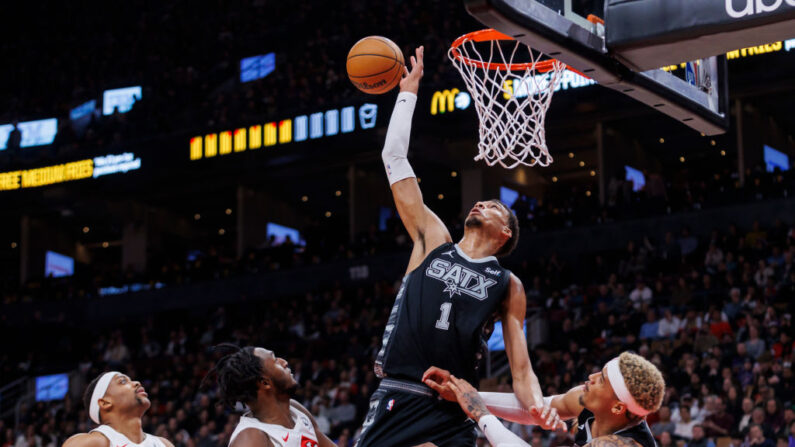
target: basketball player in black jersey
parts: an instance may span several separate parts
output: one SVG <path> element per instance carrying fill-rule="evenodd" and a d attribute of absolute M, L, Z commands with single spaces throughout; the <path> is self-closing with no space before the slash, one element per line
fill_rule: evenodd
<path fill-rule="evenodd" d="M 516 216 L 498 200 L 481 201 L 475 204 L 466 218 L 464 236 L 458 243 L 453 243 L 445 224 L 424 204 L 418 182 L 407 159 L 408 146 L 412 115 L 423 70 L 423 46 L 411 57 L 412 71 L 406 71 L 391 119 L 382 156 L 398 212 L 414 244 L 407 270 L 386 326 L 380 351 L 377 355 L 374 372 L 383 380 L 373 395 L 357 447 L 396 447 L 432 442 L 438 446 L 473 446 L 475 442 L 474 422 L 468 419 L 456 404 L 439 400 L 431 389 L 422 383 L 423 372 L 434 364 L 472 382 L 477 379 L 476 365 L 483 341 L 483 328 L 497 315 L 502 321 L 505 345 L 513 377 L 514 392 L 524 408 L 538 410 L 543 404 L 541 389 L 530 362 L 523 329 L 526 299 L 521 281 L 509 271 L 501 267 L 496 257 L 508 255 L 516 246 L 519 233 Z M 551 417 L 550 422 L 538 420 L 541 425 L 550 428 L 557 422 Z"/>
<path fill-rule="evenodd" d="M 661 374 L 655 366 L 641 356 L 626 352 L 604 365 L 602 370 L 589 376 L 589 380 L 564 394 L 545 398 L 563 420 L 577 418 L 575 444 L 580 447 L 656 447 L 655 440 L 645 419 L 647 415 L 659 410 L 664 396 L 665 383 Z M 505 428 L 496 417 L 525 424 L 532 423 L 513 395 L 506 393 L 479 393 L 466 381 L 437 368 L 428 370 L 426 383 L 448 400 L 456 400 L 467 415 L 477 422 L 493 447 L 530 447 L 527 443 Z"/>

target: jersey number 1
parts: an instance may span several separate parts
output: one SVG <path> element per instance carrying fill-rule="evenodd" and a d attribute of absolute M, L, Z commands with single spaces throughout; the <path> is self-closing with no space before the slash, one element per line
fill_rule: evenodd
<path fill-rule="evenodd" d="M 440 308 L 441 312 L 441 316 L 439 320 L 436 321 L 435 328 L 443 330 L 449 330 L 449 317 L 452 306 L 452 303 L 443 303 Z"/>

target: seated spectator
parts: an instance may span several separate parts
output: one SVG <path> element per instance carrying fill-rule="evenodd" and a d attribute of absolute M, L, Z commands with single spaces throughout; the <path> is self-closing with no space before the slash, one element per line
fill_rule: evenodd
<path fill-rule="evenodd" d="M 723 313 L 731 320 L 735 319 L 736 317 L 742 309 L 741 296 L 741 292 L 739 288 L 735 287 L 730 290 L 729 296 L 730 300 L 724 305 L 723 309 Z"/>
<path fill-rule="evenodd" d="M 667 432 L 670 438 L 670 433 L 674 432 L 676 427 L 675 423 L 671 421 L 671 413 L 670 409 L 667 405 L 663 405 L 658 412 L 659 420 L 650 427 L 652 432 L 655 437 L 659 440 L 664 432 Z"/>
<path fill-rule="evenodd" d="M 743 447 L 775 447 L 775 443 L 765 435 L 762 426 L 758 424 L 752 424 L 746 437 Z"/>
<path fill-rule="evenodd" d="M 724 399 L 719 396 L 715 396 L 713 405 L 714 407 L 714 412 L 706 417 L 703 424 L 707 437 L 716 437 L 729 436 L 735 425 L 735 421 L 734 417 L 726 412 L 726 404 Z"/>
<path fill-rule="evenodd" d="M 680 319 L 671 312 L 671 310 L 665 310 L 663 319 L 659 321 L 659 330 L 658 335 L 662 338 L 674 338 L 678 333 L 681 327 L 682 323 Z"/>
<path fill-rule="evenodd" d="M 656 321 L 656 312 L 653 310 L 649 310 L 647 313 L 647 321 L 641 327 L 639 334 L 639 339 L 644 340 L 652 339 L 657 339 L 659 336 L 659 322 Z"/>
<path fill-rule="evenodd" d="M 648 287 L 642 279 L 639 279 L 636 284 L 636 286 L 630 293 L 629 298 L 633 306 L 636 310 L 640 310 L 644 305 L 648 305 L 652 302 L 653 294 L 652 290 Z"/>
<path fill-rule="evenodd" d="M 765 341 L 759 338 L 759 330 L 755 325 L 750 325 L 748 330 L 749 338 L 745 343 L 746 348 L 748 355 L 754 359 L 758 359 L 765 351 Z"/>
<path fill-rule="evenodd" d="M 692 432 L 692 436 L 691 440 L 686 443 L 686 447 L 715 447 L 715 443 L 710 439 L 705 436 L 705 431 L 702 425 L 693 425 Z"/>
<path fill-rule="evenodd" d="M 728 321 L 728 317 L 719 310 L 715 309 L 710 313 L 710 318 L 709 322 L 710 326 L 710 331 L 713 335 L 719 339 L 725 334 L 733 335 L 733 332 L 731 326 Z"/>
<path fill-rule="evenodd" d="M 659 435 L 659 438 L 658 447 L 675 447 L 671 433 L 672 432 L 664 431 Z"/>
<path fill-rule="evenodd" d="M 683 403 L 680 404 L 679 413 L 680 421 L 675 424 L 674 436 L 678 439 L 682 439 L 688 441 L 693 438 L 693 427 L 699 423 L 691 418 L 690 407 Z"/>
<path fill-rule="evenodd" d="M 752 399 L 748 397 L 744 397 L 742 403 L 742 414 L 737 428 L 740 432 L 744 432 L 748 427 L 751 423 L 752 413 L 754 409 L 754 404 Z"/>
<path fill-rule="evenodd" d="M 765 403 L 765 426 L 776 433 L 786 427 L 785 423 L 784 416 L 776 399 L 768 399 Z"/>

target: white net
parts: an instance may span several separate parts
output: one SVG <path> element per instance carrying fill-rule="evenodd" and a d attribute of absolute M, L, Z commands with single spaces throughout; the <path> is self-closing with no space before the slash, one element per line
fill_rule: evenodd
<path fill-rule="evenodd" d="M 566 69 L 566 65 L 556 60 L 542 60 L 542 54 L 515 40 L 502 40 L 493 36 L 500 33 L 489 30 L 492 34 L 484 34 L 488 39 L 469 38 L 473 33 L 459 39 L 448 52 L 448 56 L 461 74 L 473 99 L 479 119 L 479 154 L 474 160 L 483 160 L 490 166 L 497 164 L 509 169 L 522 165 L 529 166 L 548 166 L 553 160 L 546 145 L 544 124 L 545 116 L 562 75 Z"/>

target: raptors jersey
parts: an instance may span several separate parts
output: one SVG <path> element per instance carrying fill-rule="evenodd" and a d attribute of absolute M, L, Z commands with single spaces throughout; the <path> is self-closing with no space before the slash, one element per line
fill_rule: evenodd
<path fill-rule="evenodd" d="M 145 438 L 140 444 L 132 442 L 124 435 L 107 425 L 101 425 L 90 432 L 98 432 L 105 436 L 109 441 L 109 447 L 166 447 L 164 442 L 159 437 L 148 434 L 145 433 Z"/>
<path fill-rule="evenodd" d="M 435 366 L 448 370 L 454 375 L 474 383 L 477 379 L 476 368 L 479 353 L 484 342 L 483 329 L 492 319 L 508 292 L 511 272 L 503 268 L 494 256 L 477 259 L 469 258 L 455 243 L 446 243 L 430 252 L 420 266 L 408 274 L 403 280 L 386 326 L 381 347 L 376 360 L 375 369 L 377 376 L 420 381 L 427 367 Z"/>
<path fill-rule="evenodd" d="M 229 444 L 230 446 L 241 431 L 251 428 L 264 432 L 275 447 L 318 447 L 318 442 L 313 425 L 308 416 L 291 405 L 290 410 L 291 416 L 295 426 L 291 429 L 280 425 L 264 423 L 253 417 L 250 412 L 246 413 L 242 415 L 239 422 L 230 438 Z"/>

